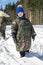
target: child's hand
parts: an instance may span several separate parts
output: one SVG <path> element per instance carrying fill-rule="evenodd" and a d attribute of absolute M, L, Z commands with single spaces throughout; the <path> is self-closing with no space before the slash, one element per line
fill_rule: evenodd
<path fill-rule="evenodd" d="M 32 36 L 33 42 L 35 39 L 35 38 L 36 34 Z"/>

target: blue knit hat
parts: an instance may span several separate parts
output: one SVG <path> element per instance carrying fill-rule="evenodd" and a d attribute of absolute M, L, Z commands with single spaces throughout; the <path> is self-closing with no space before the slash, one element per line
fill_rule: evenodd
<path fill-rule="evenodd" d="M 23 7 L 17 7 L 16 11 L 16 15 L 18 15 L 19 12 L 23 12 L 24 14 L 24 10 Z"/>

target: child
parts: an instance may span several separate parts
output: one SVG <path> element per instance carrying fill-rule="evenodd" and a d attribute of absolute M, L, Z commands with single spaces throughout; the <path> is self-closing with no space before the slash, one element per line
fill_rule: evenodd
<path fill-rule="evenodd" d="M 32 25 L 30 21 L 25 17 L 25 13 L 23 8 L 20 4 L 20 6 L 18 6 L 16 10 L 16 14 L 17 18 L 15 20 L 12 24 L 12 36 L 16 44 L 16 48 L 18 52 L 19 50 L 21 57 L 24 57 L 25 56 L 25 52 L 29 52 L 29 51 L 31 44 L 31 36 L 34 41 L 36 34 Z"/>

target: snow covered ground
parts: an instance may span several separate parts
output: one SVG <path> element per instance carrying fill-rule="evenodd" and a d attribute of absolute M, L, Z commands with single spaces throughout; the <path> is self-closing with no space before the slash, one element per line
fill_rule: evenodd
<path fill-rule="evenodd" d="M 43 65 L 43 25 L 41 25 L 39 26 L 39 25 L 38 26 L 36 25 L 34 26 L 34 29 L 35 29 L 37 36 L 36 36 L 35 41 L 31 40 L 32 41 L 32 45 L 31 45 L 30 53 L 26 53 L 25 57 L 22 58 L 20 58 L 20 55 L 19 52 L 16 51 L 16 46 L 15 43 L 13 42 L 13 39 L 10 33 L 12 32 L 10 31 L 10 33 L 8 32 L 9 31 L 9 29 L 6 30 L 7 32 L 6 33 L 8 36 L 6 36 L 7 39 L 9 37 L 9 39 L 5 40 L 3 38 L 0 38 L 0 65 Z M 9 34 L 10 34 L 10 35 Z"/>

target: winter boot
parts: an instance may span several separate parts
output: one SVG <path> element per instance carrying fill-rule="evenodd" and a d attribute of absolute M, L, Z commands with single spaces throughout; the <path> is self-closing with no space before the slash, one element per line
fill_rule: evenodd
<path fill-rule="evenodd" d="M 20 51 L 21 58 L 22 57 L 26 56 L 25 55 L 25 51 Z"/>
<path fill-rule="evenodd" d="M 29 53 L 29 50 L 24 51 Z"/>

